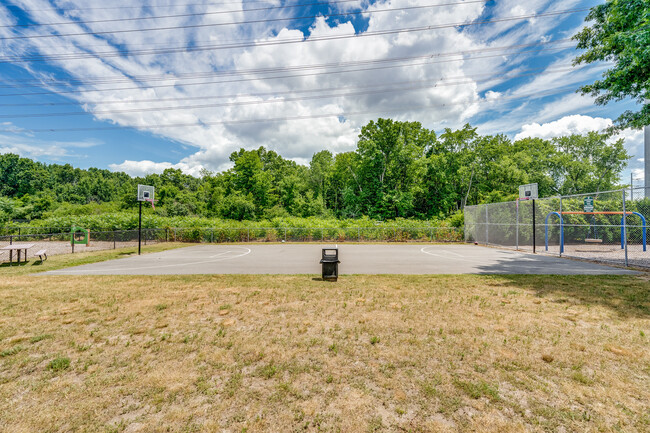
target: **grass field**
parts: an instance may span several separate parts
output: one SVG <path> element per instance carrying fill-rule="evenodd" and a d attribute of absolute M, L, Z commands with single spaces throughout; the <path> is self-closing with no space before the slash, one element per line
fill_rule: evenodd
<path fill-rule="evenodd" d="M 308 276 L 36 277 L 3 268 L 0 272 L 0 432 L 93 431 L 119 432 L 152 431 L 286 432 L 301 431 L 379 432 L 472 431 L 650 431 L 650 283 L 639 277 L 464 276 L 345 276 L 336 283 L 317 281 Z"/>

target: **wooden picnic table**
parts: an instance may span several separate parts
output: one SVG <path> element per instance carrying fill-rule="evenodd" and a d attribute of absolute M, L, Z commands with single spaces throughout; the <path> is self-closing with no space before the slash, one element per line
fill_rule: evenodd
<path fill-rule="evenodd" d="M 17 258 L 17 262 L 20 263 L 21 259 L 21 251 L 24 250 L 24 261 L 27 262 L 27 249 L 32 248 L 35 244 L 11 244 L 0 249 L 1 250 L 9 250 L 10 265 L 12 264 L 13 258 L 13 251 L 16 250 L 18 255 Z"/>

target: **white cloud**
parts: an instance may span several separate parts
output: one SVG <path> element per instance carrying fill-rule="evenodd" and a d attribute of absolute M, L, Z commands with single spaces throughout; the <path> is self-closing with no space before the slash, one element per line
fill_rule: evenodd
<path fill-rule="evenodd" d="M 93 138 L 85 140 L 75 141 L 49 140 L 40 140 L 26 134 L 19 134 L 23 131 L 9 122 L 3 122 L 2 125 L 5 129 L 11 130 L 17 134 L 13 135 L 0 134 L 0 154 L 11 153 L 34 159 L 45 159 L 62 162 L 71 157 L 80 158 L 84 158 L 88 155 L 84 153 L 79 153 L 78 149 L 87 149 L 103 145 L 103 142 Z"/>
<path fill-rule="evenodd" d="M 593 131 L 601 131 L 612 125 L 612 120 L 603 118 L 580 115 L 569 115 L 558 120 L 543 124 L 535 123 L 522 125 L 521 132 L 516 135 L 513 139 L 518 140 L 527 137 L 533 137 L 547 139 L 574 134 L 584 134 Z"/>
<path fill-rule="evenodd" d="M 0 50 L 6 55 L 22 55 L 28 52 L 50 55 L 84 51 L 96 57 L 81 59 L 58 59 L 48 65 L 83 83 L 79 94 L 69 94 L 87 111 L 95 114 L 98 121 L 141 130 L 193 147 L 195 153 L 177 162 L 126 161 L 110 165 L 111 169 L 143 174 L 175 167 L 195 174 L 203 167 L 215 171 L 229 166 L 228 155 L 241 147 L 249 149 L 265 146 L 295 161 L 308 161 L 315 152 L 324 149 L 340 152 L 354 149 L 360 127 L 371 119 L 381 116 L 402 120 L 419 120 L 428 128 L 457 127 L 474 116 L 499 106 L 500 96 L 512 96 L 514 92 L 490 89 L 511 79 L 508 74 L 531 67 L 525 64 L 536 52 L 472 60 L 393 63 L 396 67 L 317 75 L 313 72 L 335 72 L 341 68 L 323 67 L 296 73 L 267 73 L 260 69 L 394 59 L 472 50 L 544 41 L 567 16 L 521 21 L 507 21 L 486 25 L 314 42 L 308 40 L 318 37 L 353 35 L 355 30 L 349 22 L 336 23 L 322 18 L 314 19 L 306 35 L 283 20 L 246 26 L 191 27 L 164 31 L 0 41 Z M 25 28 L 20 32 L 32 36 L 47 32 L 74 33 L 146 28 L 184 24 L 197 25 L 294 16 L 296 8 L 261 12 L 245 12 L 244 3 L 193 5 L 156 0 L 141 1 L 142 8 L 88 8 L 87 0 L 56 0 L 57 10 L 46 0 L 16 0 L 35 23 L 70 21 L 71 16 L 88 24 Z M 484 17 L 486 3 L 467 3 L 461 5 L 367 14 L 368 32 L 471 21 Z M 332 90 L 315 93 L 314 89 L 357 89 L 403 82 L 419 83 L 440 77 L 463 81 L 462 85 L 429 87 L 411 91 L 371 92 L 361 95 L 287 101 L 291 97 L 331 94 Z M 549 0 L 504 0 L 490 3 L 490 18 L 495 18 L 572 8 L 579 0 L 556 2 Z M 136 56 L 119 52 L 163 47 L 230 43 L 234 41 L 278 41 L 290 37 L 306 38 L 302 43 Z M 585 76 L 567 73 L 560 77 L 548 74 L 518 86 L 519 93 L 574 83 Z M 387 8 L 432 4 L 429 0 L 394 0 L 370 4 L 365 1 L 337 5 L 335 10 L 350 10 L 354 7 L 370 12 Z M 251 101 L 250 94 L 267 93 L 254 99 L 263 102 L 274 100 L 279 102 L 248 105 L 160 110 L 167 106 Z M 87 23 L 94 20 L 124 20 L 138 16 L 185 14 L 199 12 L 205 15 L 194 17 L 101 23 Z M 257 71 L 223 78 L 207 75 L 192 80 L 181 75 L 235 70 Z M 233 124 L 219 123 L 249 119 L 288 118 L 298 116 L 313 117 L 309 119 Z M 346 116 L 343 123 L 336 117 L 314 117 L 326 113 L 365 113 Z M 213 96 L 211 100 L 167 101 L 163 99 Z M 487 72 L 499 80 L 483 83 L 474 78 Z M 33 71 L 30 65 L 22 64 L 29 72 L 44 80 L 51 74 Z M 157 125 L 199 123 L 204 126 L 151 127 Z M 0 37 L 14 36 L 14 28 L 2 27 Z M 535 121 L 543 122 L 554 113 L 549 112 Z M 0 15 L 0 21 L 10 23 L 10 17 Z M 149 87 L 162 84 L 174 84 L 168 87 Z M 105 90 L 109 88 L 132 88 L 128 90 Z M 486 90 L 485 102 L 478 95 Z M 567 55 L 557 62 L 568 63 Z M 167 82 L 157 78 L 165 74 Z M 155 101 L 133 103 L 144 99 Z"/>
<path fill-rule="evenodd" d="M 109 164 L 109 169 L 113 171 L 121 171 L 133 176 L 138 176 L 142 177 L 149 174 L 160 174 L 166 169 L 172 168 L 175 169 L 179 169 L 188 174 L 198 176 L 203 167 L 195 165 L 190 165 L 186 163 L 182 162 L 175 164 L 167 162 L 155 162 L 148 160 L 134 161 L 130 160 L 126 160 L 119 164 Z"/>

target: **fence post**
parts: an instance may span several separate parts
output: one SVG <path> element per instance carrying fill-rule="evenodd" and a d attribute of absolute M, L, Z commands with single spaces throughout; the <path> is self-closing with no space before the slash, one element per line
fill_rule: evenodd
<path fill-rule="evenodd" d="M 520 250 L 519 249 L 519 200 L 515 200 L 516 206 L 516 251 Z"/>
<path fill-rule="evenodd" d="M 250 228 L 247 228 L 247 242 L 250 242 Z"/>
<path fill-rule="evenodd" d="M 487 203 L 483 206 L 485 206 L 485 236 L 486 234 L 485 242 L 486 246 L 489 244 L 488 239 L 489 234 L 488 219 L 488 207 Z"/>
<path fill-rule="evenodd" d="M 625 265 L 627 268 L 628 264 L 628 247 L 627 234 L 626 213 L 626 209 L 625 190 L 622 190 L 622 194 L 623 216 L 623 234 L 625 253 Z"/>
<path fill-rule="evenodd" d="M 211 232 L 211 243 L 214 243 L 214 230 L 212 227 Z"/>
<path fill-rule="evenodd" d="M 564 238 L 562 235 L 562 231 L 563 219 L 562 214 L 563 216 L 562 200 L 562 196 L 560 196 L 559 201 L 560 224 L 560 233 L 561 233 L 560 237 L 560 241 L 559 256 L 561 257 L 565 246 L 564 243 Z"/>
<path fill-rule="evenodd" d="M 116 249 L 116 232 L 117 231 L 113 230 L 113 239 L 114 249 Z"/>
<path fill-rule="evenodd" d="M 287 229 L 285 226 L 284 231 L 284 240 L 286 243 L 286 237 Z"/>
<path fill-rule="evenodd" d="M 360 242 L 360 228 L 358 228 L 357 231 L 358 231 L 357 242 Z"/>
<path fill-rule="evenodd" d="M 13 243 L 13 235 L 8 236 L 10 237 L 10 245 L 14 244 Z"/>

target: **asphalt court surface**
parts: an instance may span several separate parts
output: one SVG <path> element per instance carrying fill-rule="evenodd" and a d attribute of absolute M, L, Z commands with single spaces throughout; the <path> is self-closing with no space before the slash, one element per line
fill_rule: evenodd
<path fill-rule="evenodd" d="M 339 247 L 339 274 L 543 274 L 582 275 L 630 275 L 638 272 L 610 266 L 543 255 L 536 255 L 472 245 L 374 244 L 256 244 L 234 245 L 230 244 L 210 245 L 203 244 L 136 256 L 45 272 L 39 275 L 167 275 L 190 274 L 313 274 L 320 277 L 321 271 L 320 261 L 322 248 Z"/>

